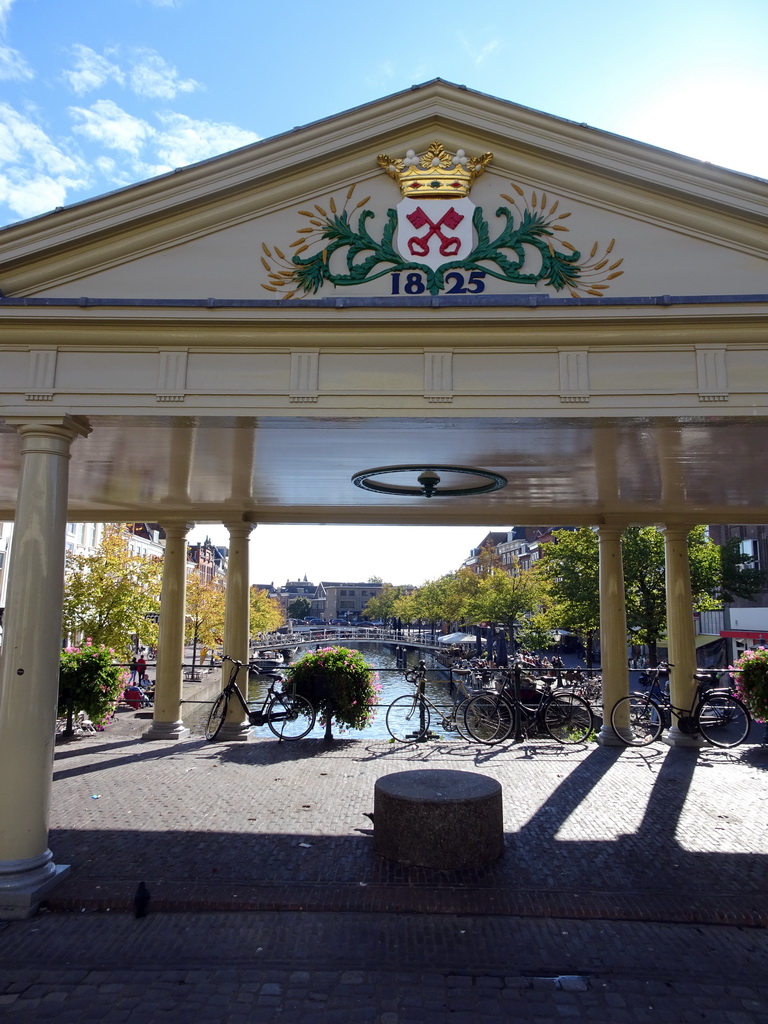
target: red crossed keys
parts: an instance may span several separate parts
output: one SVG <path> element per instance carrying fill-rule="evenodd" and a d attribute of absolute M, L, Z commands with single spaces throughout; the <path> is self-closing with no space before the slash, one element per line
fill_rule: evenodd
<path fill-rule="evenodd" d="M 434 234 L 440 239 L 439 253 L 443 256 L 455 256 L 461 247 L 461 239 L 456 236 L 446 236 L 441 230 L 442 226 L 454 231 L 464 218 L 464 215 L 457 213 L 452 206 L 435 224 L 420 206 L 413 211 L 406 217 L 417 230 L 429 224 L 429 232 L 420 236 L 414 236 L 408 240 L 408 247 L 411 254 L 423 257 L 429 255 L 430 245 L 430 240 Z"/>

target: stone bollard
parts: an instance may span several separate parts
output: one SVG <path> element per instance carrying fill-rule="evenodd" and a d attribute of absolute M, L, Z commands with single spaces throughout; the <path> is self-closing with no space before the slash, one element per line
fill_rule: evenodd
<path fill-rule="evenodd" d="M 374 791 L 374 850 L 382 857 L 405 864 L 432 868 L 453 869 L 485 865 L 497 859 L 504 850 L 502 790 L 498 781 L 478 773 L 441 769 L 423 769 L 390 774 L 377 779 Z"/>

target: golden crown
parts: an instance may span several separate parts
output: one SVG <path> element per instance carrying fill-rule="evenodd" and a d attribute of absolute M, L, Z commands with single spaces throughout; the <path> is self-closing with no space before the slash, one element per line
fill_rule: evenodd
<path fill-rule="evenodd" d="M 408 150 L 404 158 L 393 159 L 383 154 L 378 156 L 377 163 L 399 184 L 403 197 L 442 198 L 450 196 L 467 196 L 475 180 L 483 171 L 492 158 L 491 152 L 478 157 L 467 157 L 463 149 L 457 149 L 455 156 L 446 151 L 441 143 L 433 142 L 424 154 L 418 157 L 414 150 Z"/>

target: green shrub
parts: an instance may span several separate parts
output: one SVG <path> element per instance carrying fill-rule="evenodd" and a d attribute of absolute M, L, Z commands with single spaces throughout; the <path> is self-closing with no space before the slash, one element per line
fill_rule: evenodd
<path fill-rule="evenodd" d="M 124 668 L 115 663 L 113 650 L 102 645 L 93 645 L 87 640 L 84 648 L 68 647 L 62 653 L 60 666 L 58 716 L 70 716 L 83 711 L 95 725 L 103 725 L 110 720 L 127 683 L 128 675 Z"/>

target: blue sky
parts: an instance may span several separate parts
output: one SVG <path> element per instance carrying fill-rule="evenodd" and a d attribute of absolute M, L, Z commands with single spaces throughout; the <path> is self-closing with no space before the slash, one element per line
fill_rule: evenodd
<path fill-rule="evenodd" d="M 0 226 L 89 198 L 303 125 L 437 77 L 549 113 L 768 179 L 768 3 L 764 0 L 648 0 L 640 4 L 612 0 L 531 2 L 484 0 L 409 5 L 363 4 L 349 0 L 274 2 L 241 0 L 0 0 Z M 486 531 L 473 528 L 368 533 L 332 528 L 258 528 L 252 542 L 253 579 L 368 577 L 376 573 L 397 582 L 419 582 L 455 568 Z M 221 539 L 221 532 L 205 526 L 193 534 Z"/>

